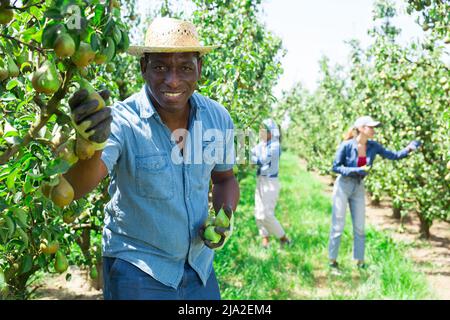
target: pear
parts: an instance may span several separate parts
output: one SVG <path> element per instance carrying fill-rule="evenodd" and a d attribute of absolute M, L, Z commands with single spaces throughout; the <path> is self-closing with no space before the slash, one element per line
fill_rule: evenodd
<path fill-rule="evenodd" d="M 95 145 L 82 137 L 83 136 L 77 136 L 76 144 L 75 149 L 75 153 L 81 161 L 82 160 L 86 160 L 91 158 L 94 154 L 96 150 Z"/>
<path fill-rule="evenodd" d="M 116 47 L 114 41 L 111 37 L 108 37 L 106 41 L 106 45 L 101 51 L 96 54 L 94 62 L 98 64 L 103 64 L 107 62 L 111 61 L 115 54 Z"/>
<path fill-rule="evenodd" d="M 77 216 L 74 212 L 70 211 L 68 211 L 63 214 L 63 220 L 66 224 L 70 224 L 74 222 L 76 220 Z"/>
<path fill-rule="evenodd" d="M 207 227 L 204 233 L 204 237 L 209 240 L 210 240 L 211 243 L 217 243 L 220 241 L 221 237 L 218 233 L 216 233 L 214 229 L 215 227 L 212 225 Z"/>
<path fill-rule="evenodd" d="M 75 50 L 76 46 L 74 41 L 70 35 L 66 33 L 62 33 L 57 37 L 55 41 L 54 48 L 56 55 L 60 58 L 64 58 L 72 56 L 75 52 Z"/>
<path fill-rule="evenodd" d="M 14 17 L 14 12 L 12 9 L 8 9 L 4 8 L 5 9 L 0 9 L 0 24 L 5 25 L 9 23 Z"/>
<path fill-rule="evenodd" d="M 76 66 L 81 68 L 87 66 L 92 63 L 95 58 L 95 53 L 92 49 L 89 43 L 81 42 L 79 48 L 71 58 L 73 62 Z"/>
<path fill-rule="evenodd" d="M 122 36 L 121 40 L 118 45 L 117 47 L 117 51 L 121 53 L 125 52 L 128 50 L 130 43 L 129 37 L 127 32 L 121 31 Z"/>
<path fill-rule="evenodd" d="M 72 187 L 68 181 L 63 177 L 65 176 L 60 175 L 59 178 L 60 180 L 58 185 L 52 188 L 51 193 L 51 199 L 58 207 L 62 208 L 68 205 L 73 201 L 74 195 L 74 191 Z"/>
<path fill-rule="evenodd" d="M 51 254 L 55 254 L 58 250 L 60 246 L 59 247 L 59 242 L 55 240 L 56 241 L 51 241 L 50 243 L 45 239 L 41 242 L 40 246 L 40 250 L 45 254 L 49 255 Z"/>
<path fill-rule="evenodd" d="M 0 269 L 0 297 L 1 299 L 3 294 L 5 296 L 7 295 L 9 291 L 7 281 L 6 283 L 6 278 L 5 274 L 1 268 Z"/>
<path fill-rule="evenodd" d="M 230 220 L 223 210 L 220 210 L 216 217 L 215 221 L 215 225 L 220 227 L 227 228 L 230 226 Z"/>
<path fill-rule="evenodd" d="M 68 261 L 66 257 L 62 252 L 58 250 L 56 253 L 54 266 L 56 271 L 59 273 L 61 273 L 65 272 L 68 268 Z"/>
<path fill-rule="evenodd" d="M 19 74 L 19 70 L 13 59 L 12 60 L 11 56 L 7 55 L 7 63 L 9 75 L 9 77 L 17 77 Z"/>
<path fill-rule="evenodd" d="M 0 81 L 4 81 L 5 80 L 9 77 L 9 73 L 7 65 L 3 59 L 1 59 L 0 62 Z"/>
<path fill-rule="evenodd" d="M 63 24 L 57 23 L 55 24 L 51 24 L 46 26 L 43 31 L 42 38 L 42 45 L 46 48 L 50 49 L 54 49 L 56 40 L 59 36 L 65 33 L 66 33 L 66 29 Z"/>
<path fill-rule="evenodd" d="M 33 87 L 36 91 L 40 93 L 51 94 L 55 93 L 59 88 L 61 84 L 60 76 L 54 64 L 49 61 L 45 61 L 40 68 L 35 71 L 32 78 L 32 83 Z"/>
<path fill-rule="evenodd" d="M 98 102 L 98 106 L 95 111 L 99 111 L 105 107 L 105 102 L 104 100 L 100 95 L 92 86 L 87 80 L 83 79 L 79 80 L 80 89 L 85 89 L 87 90 L 89 95 L 88 96 L 86 100 L 87 101 L 93 100 L 97 100 Z"/>

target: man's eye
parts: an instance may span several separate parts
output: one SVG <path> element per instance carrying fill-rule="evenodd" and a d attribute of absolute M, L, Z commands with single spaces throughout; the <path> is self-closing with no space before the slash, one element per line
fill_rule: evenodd
<path fill-rule="evenodd" d="M 183 71 L 191 71 L 194 69 L 192 67 L 188 66 L 184 66 L 183 69 Z"/>
<path fill-rule="evenodd" d="M 164 71 L 165 69 L 165 67 L 163 66 L 155 66 L 154 65 L 153 70 L 158 71 Z"/>

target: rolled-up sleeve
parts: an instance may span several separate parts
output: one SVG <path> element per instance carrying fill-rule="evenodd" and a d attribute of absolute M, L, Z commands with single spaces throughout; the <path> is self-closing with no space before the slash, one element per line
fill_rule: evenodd
<path fill-rule="evenodd" d="M 111 124 L 111 132 L 106 144 L 105 148 L 103 149 L 101 159 L 104 163 L 107 168 L 109 173 L 113 170 L 114 166 L 119 159 L 123 149 L 123 145 L 124 141 L 123 136 L 124 136 L 123 131 L 127 124 L 125 123 L 120 114 L 120 112 L 116 106 L 112 106 L 112 114 L 113 120 Z"/>

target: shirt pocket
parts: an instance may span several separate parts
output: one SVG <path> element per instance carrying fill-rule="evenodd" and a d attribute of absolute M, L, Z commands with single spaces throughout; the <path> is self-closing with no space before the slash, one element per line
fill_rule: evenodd
<path fill-rule="evenodd" d="M 174 179 L 173 175 L 167 154 L 163 153 L 164 154 L 157 154 L 145 156 L 136 156 L 136 173 L 137 191 L 140 196 L 147 198 L 162 200 L 167 200 L 173 198 L 174 194 Z"/>

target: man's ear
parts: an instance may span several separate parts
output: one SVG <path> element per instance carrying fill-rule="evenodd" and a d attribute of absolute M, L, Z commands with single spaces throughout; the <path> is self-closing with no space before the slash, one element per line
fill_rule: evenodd
<path fill-rule="evenodd" d="M 141 72 L 143 76 L 146 72 L 147 64 L 147 60 L 145 56 L 142 56 L 140 59 L 140 62 Z"/>

